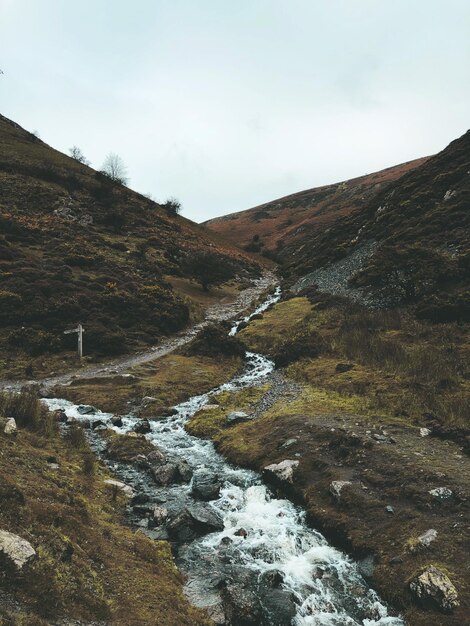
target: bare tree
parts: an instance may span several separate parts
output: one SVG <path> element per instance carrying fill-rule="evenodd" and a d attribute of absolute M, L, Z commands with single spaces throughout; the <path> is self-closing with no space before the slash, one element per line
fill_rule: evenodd
<path fill-rule="evenodd" d="M 101 172 L 113 181 L 121 184 L 126 185 L 128 181 L 127 172 L 127 168 L 124 163 L 121 157 L 114 153 L 109 153 L 104 161 Z"/>
<path fill-rule="evenodd" d="M 90 165 L 90 161 L 87 160 L 80 148 L 75 145 L 73 147 L 69 149 L 69 153 L 71 157 L 72 158 L 77 161 L 81 163 L 86 165 Z"/>

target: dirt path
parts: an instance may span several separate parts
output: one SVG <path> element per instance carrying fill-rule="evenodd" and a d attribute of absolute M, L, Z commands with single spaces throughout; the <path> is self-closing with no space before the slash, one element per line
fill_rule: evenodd
<path fill-rule="evenodd" d="M 62 375 L 48 377 L 41 379 L 12 381 L 6 380 L 0 380 L 0 390 L 16 390 L 25 385 L 38 384 L 48 387 L 68 383 L 79 378 L 87 378 L 105 376 L 122 373 L 135 366 L 157 359 L 170 353 L 189 342 L 205 327 L 211 323 L 220 322 L 233 319 L 245 311 L 268 289 L 277 283 L 277 277 L 271 272 L 265 272 L 261 277 L 253 281 L 252 286 L 240 292 L 235 301 L 230 303 L 219 302 L 212 305 L 207 309 L 204 320 L 164 340 L 157 345 L 140 352 L 122 357 L 103 363 L 83 367 L 79 370 L 75 370 Z"/>

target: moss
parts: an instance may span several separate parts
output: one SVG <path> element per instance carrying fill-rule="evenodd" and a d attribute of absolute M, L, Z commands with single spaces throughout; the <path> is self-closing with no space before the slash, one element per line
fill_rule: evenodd
<path fill-rule="evenodd" d="M 142 435 L 137 435 L 136 433 L 126 434 L 119 434 L 112 430 L 106 430 L 101 433 L 106 441 L 106 453 L 108 457 L 114 460 L 130 463 L 139 455 L 148 455 L 155 447 Z"/>
<path fill-rule="evenodd" d="M 140 414 L 144 417 L 153 415 L 156 406 L 165 407 L 171 406 L 185 400 L 190 396 L 204 393 L 231 378 L 241 366 L 242 361 L 238 358 L 230 358 L 195 356 L 186 356 L 174 353 L 129 370 L 131 377 L 118 376 L 80 380 L 75 384 L 60 387 L 55 390 L 56 394 L 77 403 L 95 404 L 105 411 L 124 414 L 129 411 L 129 403 L 137 401 L 146 396 L 152 396 L 157 400 Z"/>
<path fill-rule="evenodd" d="M 214 437 L 218 433 L 225 427 L 227 415 L 233 411 L 243 411 L 249 414 L 258 400 L 269 390 L 270 385 L 263 385 L 263 386 L 247 388 L 234 392 L 225 392 L 216 396 L 216 399 L 219 404 L 215 407 L 207 410 L 202 409 L 189 419 L 184 427 L 191 435 L 206 438 Z M 234 425 L 230 430 L 237 429 Z"/>

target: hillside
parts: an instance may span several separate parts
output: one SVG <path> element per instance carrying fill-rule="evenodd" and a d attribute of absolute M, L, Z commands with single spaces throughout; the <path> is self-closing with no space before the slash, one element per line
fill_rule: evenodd
<path fill-rule="evenodd" d="M 268 250 L 282 253 L 284 246 L 299 247 L 315 233 L 322 231 L 337 219 L 355 213 L 367 204 L 369 200 L 375 198 L 384 187 L 425 162 L 425 157 L 377 172 L 335 184 L 315 188 L 295 193 L 250 209 L 210 220 L 205 224 L 215 232 L 221 234 L 242 247 L 247 247 L 255 252 Z"/>
<path fill-rule="evenodd" d="M 190 286 L 191 259 L 206 253 L 214 266 L 228 266 L 228 275 L 245 280 L 259 273 L 259 266 L 246 254 L 197 225 L 104 176 L 91 168 L 55 150 L 7 118 L 0 116 L 0 348 L 2 355 L 0 370 L 7 375 L 29 377 L 43 370 L 43 360 L 55 361 L 54 368 L 68 367 L 63 355 L 73 358 L 77 335 L 64 335 L 63 331 L 81 322 L 85 325 L 87 354 L 94 357 L 112 355 L 154 343 L 161 336 L 179 330 L 207 304 L 207 294 Z"/>
<path fill-rule="evenodd" d="M 470 217 L 469 212 L 470 190 L 470 130 L 442 151 L 381 190 L 357 212 L 338 220 L 326 231 L 319 231 L 313 236 L 298 242 L 289 242 L 280 254 L 286 276 L 303 276 L 308 272 L 326 266 L 326 273 L 336 265 L 349 266 L 350 277 L 349 285 L 357 288 L 379 306 L 404 304 L 417 307 L 418 317 L 438 322 L 470 319 L 469 271 L 470 247 Z M 350 260 L 361 255 L 367 260 L 356 266 Z M 317 277 L 313 274 L 309 283 L 318 284 Z"/>

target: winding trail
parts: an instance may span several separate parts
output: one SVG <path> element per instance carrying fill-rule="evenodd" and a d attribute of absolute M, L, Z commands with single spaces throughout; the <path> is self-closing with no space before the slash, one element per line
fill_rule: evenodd
<path fill-rule="evenodd" d="M 252 285 L 239 293 L 235 301 L 228 303 L 219 302 L 209 306 L 206 311 L 204 320 L 165 339 L 157 345 L 136 353 L 115 359 L 105 363 L 95 364 L 60 375 L 47 377 L 42 379 L 24 380 L 0 380 L 0 390 L 17 390 L 26 385 L 39 384 L 45 388 L 67 384 L 77 379 L 102 377 L 112 375 L 121 374 L 133 367 L 163 357 L 189 342 L 206 327 L 210 324 L 230 320 L 246 311 L 267 290 L 277 284 L 277 279 L 274 273 L 267 271 L 259 278 L 254 280 Z"/>

